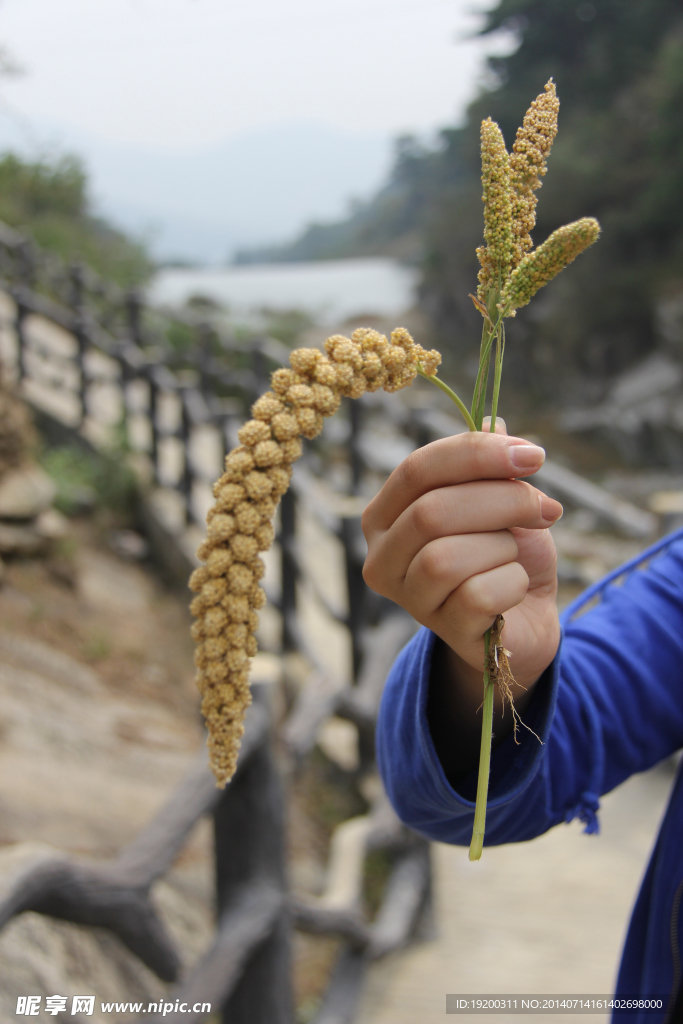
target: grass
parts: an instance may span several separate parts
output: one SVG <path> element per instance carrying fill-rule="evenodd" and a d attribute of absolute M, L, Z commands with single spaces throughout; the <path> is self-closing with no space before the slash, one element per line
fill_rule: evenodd
<path fill-rule="evenodd" d="M 136 489 L 134 474 L 125 463 L 123 453 L 110 456 L 88 451 L 76 444 L 43 449 L 39 457 L 41 465 L 54 481 L 57 487 L 56 507 L 65 515 L 71 516 L 101 508 L 114 512 L 122 521 L 129 521 L 133 514 Z"/>

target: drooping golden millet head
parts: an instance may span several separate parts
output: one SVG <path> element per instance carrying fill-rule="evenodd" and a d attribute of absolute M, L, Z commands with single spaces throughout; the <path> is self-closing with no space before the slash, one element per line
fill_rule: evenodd
<path fill-rule="evenodd" d="M 326 355 L 316 349 L 299 348 L 290 353 L 290 367 L 274 371 L 270 390 L 253 404 L 252 417 L 239 431 L 240 446 L 227 454 L 224 473 L 214 486 L 215 503 L 207 515 L 207 537 L 198 550 L 198 557 L 204 564 L 193 572 L 189 585 L 196 595 L 190 607 L 197 619 L 191 630 L 196 644 L 197 684 L 202 695 L 202 710 L 207 724 L 210 762 L 219 786 L 224 786 L 235 772 L 245 713 L 251 701 L 249 686 L 249 661 L 257 652 L 258 609 L 265 603 L 265 591 L 258 585 L 265 569 L 258 552 L 268 550 L 274 539 L 272 521 L 278 500 L 288 489 L 294 461 L 302 454 L 301 437 L 313 438 L 321 432 L 324 418 L 336 412 L 343 396 L 352 398 L 383 388 L 391 393 L 411 384 L 420 368 L 434 375 L 441 360 L 439 352 L 423 350 L 404 328 L 393 331 L 389 340 L 373 329 L 358 329 L 350 339 L 337 334 L 325 342 Z"/>

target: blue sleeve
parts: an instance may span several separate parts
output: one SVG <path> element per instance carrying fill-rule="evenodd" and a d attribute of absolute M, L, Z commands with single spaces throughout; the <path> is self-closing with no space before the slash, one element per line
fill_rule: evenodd
<path fill-rule="evenodd" d="M 633 572 L 620 584 L 605 588 L 601 602 L 565 627 L 559 653 L 537 686 L 523 717 L 543 743 L 523 729 L 517 746 L 510 735 L 493 753 L 485 840 L 488 845 L 531 839 L 560 822 L 580 816 L 589 831 L 597 831 L 598 799 L 632 774 L 647 769 L 683 746 L 683 540 L 677 540 L 645 567 Z M 423 628 L 400 654 L 389 676 L 380 708 L 377 735 L 378 764 L 389 798 L 402 821 L 433 840 L 468 845 L 471 837 L 477 773 L 464 780 L 456 792 L 445 777 L 430 735 L 426 712 L 434 636 Z"/>

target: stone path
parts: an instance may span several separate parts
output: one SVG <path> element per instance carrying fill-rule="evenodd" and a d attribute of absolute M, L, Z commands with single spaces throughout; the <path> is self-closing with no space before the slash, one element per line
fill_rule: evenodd
<path fill-rule="evenodd" d="M 529 843 L 485 850 L 479 864 L 469 864 L 466 849 L 434 845 L 435 897 L 438 938 L 390 958 L 372 969 L 358 1024 L 430 1024 L 445 1019 L 445 993 L 611 993 L 623 940 L 632 905 L 673 779 L 673 766 L 668 763 L 630 780 L 603 800 L 600 815 L 602 830 L 600 836 L 585 836 L 577 820 Z M 505 1015 L 481 1018 L 467 1015 L 466 1020 L 511 1021 L 607 1021 L 608 1015 L 583 1016 Z"/>

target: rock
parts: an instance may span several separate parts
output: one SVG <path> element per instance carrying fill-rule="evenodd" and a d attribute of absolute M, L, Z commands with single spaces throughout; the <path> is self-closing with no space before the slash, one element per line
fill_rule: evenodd
<path fill-rule="evenodd" d="M 354 724 L 336 716 L 327 719 L 319 730 L 318 737 L 318 745 L 328 758 L 347 771 L 354 771 L 358 769 L 359 763 L 358 730 Z"/>
<path fill-rule="evenodd" d="M 67 530 L 67 521 L 63 515 L 54 509 L 47 509 L 32 521 L 27 523 L 6 521 L 0 520 L 0 554 L 31 556 L 43 553 L 48 550 L 50 543 L 63 537 Z"/>
<path fill-rule="evenodd" d="M 62 539 L 66 534 L 68 530 L 68 522 L 65 516 L 57 510 L 53 508 L 48 508 L 37 517 L 33 524 L 33 527 L 39 536 L 49 541 Z"/>
<path fill-rule="evenodd" d="M 146 540 L 136 531 L 128 529 L 113 530 L 109 538 L 109 544 L 113 551 L 123 559 L 127 561 L 141 561 L 147 558 L 149 554 L 149 546 Z"/>
<path fill-rule="evenodd" d="M 39 466 L 27 466 L 21 468 L 8 470 L 0 479 L 0 519 L 19 520 L 32 520 L 50 507 L 56 496 L 56 486 L 52 480 Z"/>
<path fill-rule="evenodd" d="M 27 556 L 35 555 L 45 550 L 48 544 L 47 540 L 38 533 L 33 523 L 26 525 L 0 521 L 0 554 L 5 555 L 13 554 Z"/>
<path fill-rule="evenodd" d="M 78 590 L 87 607 L 101 611 L 118 613 L 143 614 L 148 610 L 152 596 L 149 582 L 142 571 L 134 565 L 124 563 L 113 555 L 109 556 L 99 552 L 80 552 L 77 559 L 78 571 Z"/>

